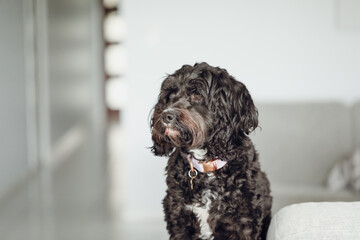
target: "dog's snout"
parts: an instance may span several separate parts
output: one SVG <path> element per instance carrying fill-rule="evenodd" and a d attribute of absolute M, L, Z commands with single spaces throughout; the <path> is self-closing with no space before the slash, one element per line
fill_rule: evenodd
<path fill-rule="evenodd" d="M 176 117 L 176 114 L 172 111 L 167 111 L 163 113 L 162 119 L 164 123 L 169 124 L 175 121 Z"/>

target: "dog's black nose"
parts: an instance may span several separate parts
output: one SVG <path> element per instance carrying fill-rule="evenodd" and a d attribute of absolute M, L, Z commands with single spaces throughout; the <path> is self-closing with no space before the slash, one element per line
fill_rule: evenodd
<path fill-rule="evenodd" d="M 168 112 L 164 112 L 162 118 L 163 122 L 167 124 L 174 122 L 174 121 L 176 118 L 176 117 L 175 113 L 171 111 L 166 111 Z"/>

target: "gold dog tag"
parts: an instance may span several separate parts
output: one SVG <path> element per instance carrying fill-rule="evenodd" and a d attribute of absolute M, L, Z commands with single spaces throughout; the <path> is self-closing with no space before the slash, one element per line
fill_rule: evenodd
<path fill-rule="evenodd" d="M 193 169 L 194 170 L 189 170 L 188 174 L 190 178 L 190 187 L 192 191 L 193 189 L 193 181 L 196 177 L 198 173 L 197 170 Z"/>

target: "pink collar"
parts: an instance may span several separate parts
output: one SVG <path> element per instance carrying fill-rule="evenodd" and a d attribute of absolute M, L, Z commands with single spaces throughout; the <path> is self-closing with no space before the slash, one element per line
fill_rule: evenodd
<path fill-rule="evenodd" d="M 201 161 L 194 158 L 190 153 L 187 157 L 188 160 L 191 166 L 191 162 L 193 164 L 194 168 L 196 168 L 198 171 L 206 173 L 210 172 L 214 172 L 219 169 L 220 169 L 226 165 L 227 163 L 227 161 L 223 161 L 220 159 L 215 158 L 215 159 L 210 160 L 206 161 Z"/>

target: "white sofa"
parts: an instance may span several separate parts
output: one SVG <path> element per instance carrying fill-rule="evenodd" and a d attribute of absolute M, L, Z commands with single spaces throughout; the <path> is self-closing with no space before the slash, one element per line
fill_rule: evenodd
<path fill-rule="evenodd" d="M 273 216 L 267 236 L 268 240 L 323 240 L 337 239 L 341 240 L 360 239 L 360 193 L 346 189 L 334 191 L 327 187 L 326 182 L 329 172 L 336 162 L 352 155 L 356 149 L 360 149 L 360 102 L 351 106 L 333 102 L 335 103 L 299 103 L 277 104 L 258 104 L 260 125 L 262 129 L 255 132 L 252 137 L 260 156 L 260 161 L 270 180 L 273 197 Z"/>
<path fill-rule="evenodd" d="M 273 216 L 267 235 L 267 240 L 356 240 L 360 239 L 360 202 L 322 202 L 318 203 L 304 203 L 291 205 L 283 208 Z"/>
<path fill-rule="evenodd" d="M 257 104 L 259 112 L 259 122 L 262 129 L 254 132 L 252 138 L 260 155 L 260 161 L 269 178 L 274 199 L 273 204 L 273 214 L 285 206 L 296 203 L 306 202 L 337 201 L 360 201 L 360 194 L 345 189 L 335 192 L 326 187 L 325 183 L 330 170 L 336 161 L 351 155 L 356 148 L 360 148 L 360 102 L 350 106 L 334 102 L 330 103 L 317 103 Z"/>

